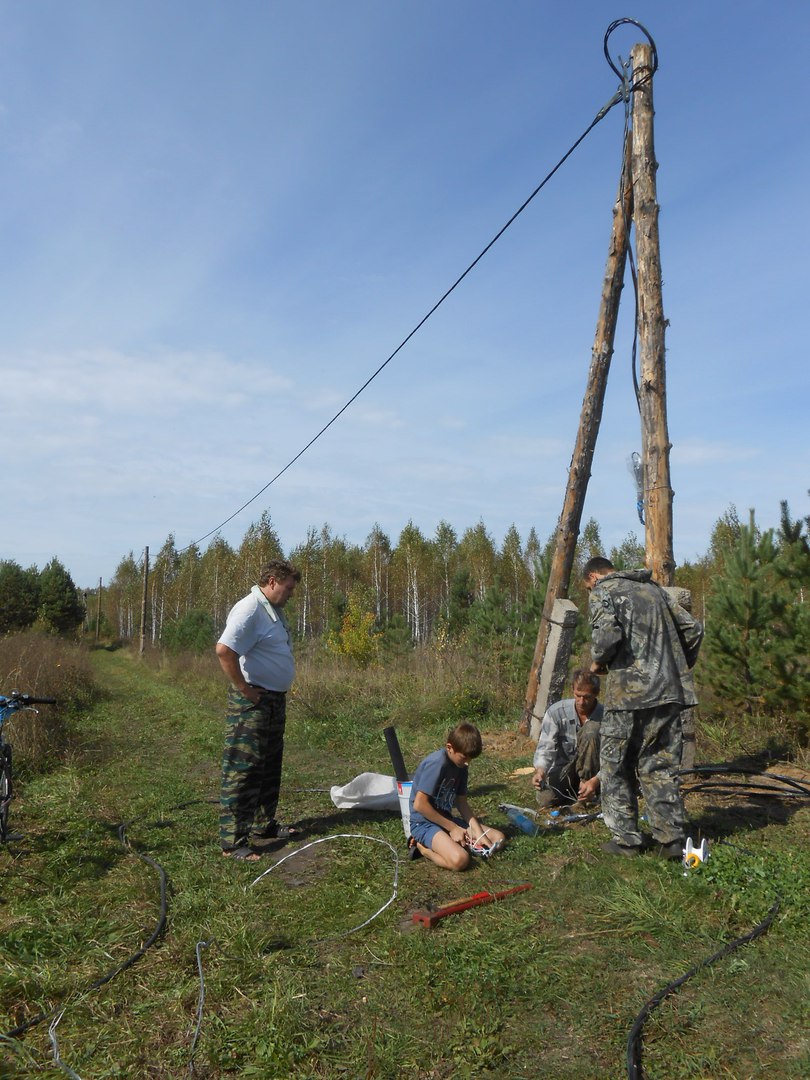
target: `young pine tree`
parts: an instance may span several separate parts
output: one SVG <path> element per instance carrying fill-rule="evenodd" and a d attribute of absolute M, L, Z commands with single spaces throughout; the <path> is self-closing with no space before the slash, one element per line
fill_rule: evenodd
<path fill-rule="evenodd" d="M 797 733 L 806 728 L 806 711 L 810 689 L 807 654 L 807 616 L 802 605 L 794 600 L 783 578 L 784 556 L 775 542 L 772 529 L 760 534 L 755 525 L 752 512 L 750 525 L 740 527 L 738 538 L 725 549 L 723 569 L 715 580 L 706 613 L 707 630 L 701 675 L 727 711 L 739 710 L 749 715 L 769 715 L 794 719 Z"/>
<path fill-rule="evenodd" d="M 82 623 L 85 613 L 84 604 L 80 599 L 71 575 L 55 557 L 39 574 L 39 606 L 38 617 L 49 629 L 61 633 L 75 631 Z"/>

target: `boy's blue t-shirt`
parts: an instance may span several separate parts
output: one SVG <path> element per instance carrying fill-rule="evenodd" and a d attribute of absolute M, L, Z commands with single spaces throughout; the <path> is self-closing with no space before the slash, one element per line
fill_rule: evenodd
<path fill-rule="evenodd" d="M 448 756 L 444 747 L 427 756 L 417 768 L 413 777 L 410 798 L 410 822 L 431 824 L 424 816 L 414 809 L 414 802 L 417 791 L 422 791 L 427 795 L 433 807 L 446 816 L 453 818 L 453 809 L 458 797 L 467 795 L 468 767 L 455 765 Z"/>

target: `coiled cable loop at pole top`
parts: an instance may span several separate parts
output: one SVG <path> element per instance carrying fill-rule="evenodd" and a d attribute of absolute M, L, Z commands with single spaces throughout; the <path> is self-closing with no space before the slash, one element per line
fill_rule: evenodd
<path fill-rule="evenodd" d="M 609 65 L 622 82 L 627 95 L 639 85 L 635 83 L 628 85 L 625 65 L 619 56 L 620 68 L 616 64 L 610 54 L 608 45 L 610 37 L 616 29 L 624 25 L 634 25 L 646 36 L 652 50 L 651 69 L 645 76 L 643 81 L 654 75 L 658 68 L 658 58 L 657 49 L 654 40 L 648 30 L 637 20 L 630 18 L 622 18 L 613 21 L 608 27 L 604 39 L 604 54 Z"/>

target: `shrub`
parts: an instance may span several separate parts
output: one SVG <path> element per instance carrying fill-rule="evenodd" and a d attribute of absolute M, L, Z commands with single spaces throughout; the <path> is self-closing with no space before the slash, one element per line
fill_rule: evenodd
<path fill-rule="evenodd" d="M 213 619 L 209 613 L 199 610 L 192 610 L 182 617 L 163 626 L 161 637 L 161 643 L 171 654 L 176 655 L 182 652 L 190 652 L 198 655 L 212 648 L 216 639 L 216 633 Z"/>
<path fill-rule="evenodd" d="M 3 560 L 0 564 L 0 633 L 16 632 L 30 627 L 35 621 L 39 604 L 39 576 L 35 567 L 24 571 L 15 561 Z"/>
<path fill-rule="evenodd" d="M 340 630 L 330 632 L 327 637 L 326 644 L 329 650 L 350 660 L 359 667 L 364 668 L 369 666 L 378 656 L 380 633 L 374 629 L 375 617 L 373 612 L 365 610 L 359 597 L 353 594 L 349 598 L 347 608 L 341 622 Z"/>
<path fill-rule="evenodd" d="M 0 639 L 0 692 L 7 694 L 14 690 L 40 697 L 53 697 L 57 699 L 57 706 L 43 706 L 37 711 L 20 711 L 7 723 L 6 735 L 14 747 L 15 759 L 22 772 L 43 772 L 69 747 L 72 723 L 97 695 L 97 689 L 93 679 L 87 651 L 81 646 L 50 634 L 28 631 Z"/>
<path fill-rule="evenodd" d="M 76 630 L 83 622 L 85 610 L 70 574 L 55 557 L 39 574 L 39 603 L 38 618 L 44 626 L 58 633 L 69 633 Z"/>
<path fill-rule="evenodd" d="M 747 717 L 766 716 L 791 719 L 794 739 L 806 743 L 810 734 L 810 717 L 807 706 L 810 695 L 810 622 L 799 579 L 795 574 L 796 553 L 792 545 L 775 543 L 773 529 L 759 534 L 752 516 L 749 526 L 741 526 L 736 541 L 728 546 L 722 573 L 717 578 L 707 606 L 707 634 L 701 667 L 703 680 L 714 696 L 716 706 L 724 710 L 731 708 Z"/>

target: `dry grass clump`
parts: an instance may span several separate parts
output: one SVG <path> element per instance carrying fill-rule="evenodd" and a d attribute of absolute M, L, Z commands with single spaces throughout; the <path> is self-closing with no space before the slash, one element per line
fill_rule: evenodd
<path fill-rule="evenodd" d="M 513 694 L 498 681 L 479 658 L 460 650 L 423 645 L 396 656 L 388 656 L 383 663 L 360 668 L 349 660 L 313 646 L 297 651 L 297 674 L 292 695 L 313 715 L 329 719 L 339 716 L 350 717 L 360 711 L 368 718 L 404 729 L 421 728 L 432 723 L 454 723 L 462 719 L 479 723 L 510 714 L 517 708 Z"/>
<path fill-rule="evenodd" d="M 13 690 L 39 697 L 55 697 L 58 705 L 18 711 L 6 723 L 3 734 L 13 746 L 17 771 L 32 773 L 43 771 L 69 747 L 71 723 L 97 695 L 87 650 L 79 644 L 53 635 L 30 631 L 0 638 L 0 694 L 9 695 Z"/>
<path fill-rule="evenodd" d="M 310 717 L 327 721 L 361 719 L 366 723 L 419 729 L 432 722 L 450 723 L 465 719 L 476 723 L 518 716 L 520 692 L 506 685 L 489 659 L 460 648 L 425 645 L 384 656 L 380 662 L 363 667 L 323 646 L 320 642 L 296 643 L 296 676 L 291 696 Z M 174 655 L 155 649 L 146 649 L 140 661 L 173 682 L 178 683 L 201 700 L 224 699 L 226 682 L 212 649 L 203 654 L 185 652 Z"/>

